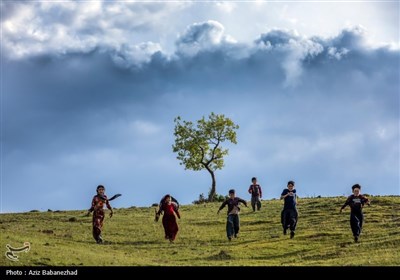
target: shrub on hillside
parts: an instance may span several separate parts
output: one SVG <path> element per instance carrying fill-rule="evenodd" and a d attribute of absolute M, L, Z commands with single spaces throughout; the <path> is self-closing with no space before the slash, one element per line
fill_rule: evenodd
<path fill-rule="evenodd" d="M 211 202 L 206 198 L 202 192 L 199 196 L 199 199 L 192 202 L 194 204 L 201 204 Z M 214 196 L 214 202 L 221 202 L 225 201 L 228 197 L 229 196 L 225 196 L 216 194 Z"/>

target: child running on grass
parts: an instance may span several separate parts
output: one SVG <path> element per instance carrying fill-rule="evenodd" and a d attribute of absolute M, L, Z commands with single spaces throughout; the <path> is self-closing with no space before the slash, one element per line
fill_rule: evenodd
<path fill-rule="evenodd" d="M 355 242 L 358 242 L 362 230 L 363 222 L 364 218 L 362 210 L 364 204 L 370 205 L 369 199 L 362 195 L 360 191 L 362 187 L 358 184 L 352 185 L 353 194 L 349 196 L 343 206 L 340 208 L 340 214 L 346 206 L 349 205 L 351 210 L 350 215 L 350 224 L 354 239 Z"/>
<path fill-rule="evenodd" d="M 93 226 L 92 230 L 93 236 L 97 243 L 99 244 L 103 243 L 103 239 L 101 235 L 105 213 L 103 209 L 105 203 L 106 207 L 110 210 L 110 219 L 113 215 L 113 210 L 109 203 L 109 201 L 107 197 L 104 193 L 105 193 L 105 187 L 102 185 L 98 185 L 97 190 L 96 188 L 97 193 L 94 197 L 93 196 L 91 208 L 87 211 L 87 215 L 88 217 L 92 211 L 93 213 L 92 226 Z"/>
<path fill-rule="evenodd" d="M 249 188 L 248 191 L 251 195 L 251 204 L 253 211 L 254 213 L 257 205 L 257 210 L 260 210 L 261 206 L 262 190 L 260 185 L 258 184 L 257 183 L 257 178 L 255 177 L 253 177 L 251 181 L 252 181 L 252 183 Z"/>
<path fill-rule="evenodd" d="M 240 209 L 239 204 L 242 203 L 247 207 L 247 205 L 246 201 L 240 198 L 235 196 L 235 191 L 236 190 L 233 189 L 229 190 L 229 198 L 223 202 L 218 211 L 217 210 L 217 215 L 227 204 L 228 206 L 226 229 L 227 236 L 229 241 L 231 241 L 234 236 L 236 239 L 239 232 L 240 226 L 240 222 L 239 215 Z"/>
<path fill-rule="evenodd" d="M 290 239 L 294 238 L 296 226 L 297 226 L 298 214 L 296 204 L 297 206 L 297 196 L 295 188 L 294 190 L 295 182 L 293 181 L 289 181 L 286 189 L 284 189 L 281 195 L 280 199 L 284 199 L 284 207 L 281 213 L 281 221 L 283 228 L 283 234 L 286 235 L 287 233 L 287 229 L 290 228 Z"/>
<path fill-rule="evenodd" d="M 163 213 L 162 223 L 164 228 L 165 235 L 165 239 L 167 239 L 172 243 L 173 243 L 176 237 L 178 230 L 179 230 L 175 215 L 180 219 L 180 214 L 178 210 L 178 204 L 172 201 L 172 199 L 171 195 L 167 194 L 168 195 L 165 195 L 161 201 L 159 210 L 156 214 L 156 221 L 158 221 L 158 217 Z"/>

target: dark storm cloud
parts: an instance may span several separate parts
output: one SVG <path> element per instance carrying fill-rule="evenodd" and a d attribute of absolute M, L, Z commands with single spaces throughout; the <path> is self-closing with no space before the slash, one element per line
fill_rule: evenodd
<path fill-rule="evenodd" d="M 248 184 L 247 174 L 262 174 L 268 177 L 272 196 L 281 189 L 281 181 L 287 181 L 288 177 L 300 179 L 309 194 L 317 192 L 328 195 L 343 194 L 354 180 L 364 180 L 376 194 L 380 192 L 378 183 L 388 186 L 383 193 L 398 193 L 399 51 L 386 48 L 371 48 L 363 42 L 363 34 L 358 29 L 344 30 L 333 38 L 307 38 L 286 30 L 275 30 L 262 34 L 250 45 L 238 43 L 226 34 L 222 25 L 214 21 L 191 24 L 176 40 L 177 51 L 172 55 L 165 54 L 157 43 L 146 42 L 114 48 L 88 47 L 81 51 L 58 53 L 34 53 L 16 58 L 3 56 L 3 120 L 4 194 L 11 198 L 29 186 L 35 186 L 38 193 L 46 192 L 48 197 L 71 196 L 64 188 L 76 192 L 105 178 L 113 185 L 137 187 L 124 189 L 140 204 L 151 201 L 151 193 L 142 194 L 142 186 L 148 184 L 148 178 L 152 178 L 151 186 L 157 194 L 164 194 L 163 184 L 186 197 L 196 198 L 196 193 L 207 192 L 208 178 L 200 182 L 202 188 L 181 188 L 179 184 L 194 184 L 192 175 L 184 174 L 171 151 L 173 140 L 173 118 L 178 115 L 194 120 L 212 111 L 226 114 L 239 124 L 238 145 L 231 148 L 226 167 L 220 174 L 221 193 L 229 185 Z M 81 208 L 84 202 L 75 201 L 72 208 Z"/>

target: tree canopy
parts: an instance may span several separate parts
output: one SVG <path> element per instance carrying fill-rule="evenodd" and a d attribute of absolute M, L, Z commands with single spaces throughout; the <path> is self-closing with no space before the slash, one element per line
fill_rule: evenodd
<path fill-rule="evenodd" d="M 174 132 L 175 138 L 175 143 L 173 146 L 173 152 L 177 153 L 177 158 L 186 169 L 197 171 L 205 169 L 209 172 L 212 178 L 212 185 L 209 194 L 209 201 L 213 201 L 216 194 L 216 188 L 215 171 L 224 167 L 224 156 L 228 155 L 228 149 L 222 148 L 222 143 L 226 141 L 237 144 L 236 137 L 236 131 L 239 127 L 230 119 L 223 115 L 219 115 L 212 112 L 207 119 L 203 116 L 202 119 L 198 120 L 195 126 L 193 122 L 182 120 L 180 116 L 175 118 L 175 128 Z"/>

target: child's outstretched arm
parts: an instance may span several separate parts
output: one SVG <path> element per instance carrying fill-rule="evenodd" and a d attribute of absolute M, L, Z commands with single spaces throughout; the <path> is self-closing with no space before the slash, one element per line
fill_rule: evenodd
<path fill-rule="evenodd" d="M 219 213 L 226 205 L 228 201 L 229 200 L 225 200 L 219 208 L 217 212 L 218 215 Z"/>
<path fill-rule="evenodd" d="M 239 199 L 239 202 L 243 203 L 246 207 L 248 207 L 247 204 L 247 202 L 245 200 L 241 199 Z"/>
<path fill-rule="evenodd" d="M 348 205 L 349 205 L 350 201 L 350 198 L 347 198 L 346 202 L 344 203 L 340 210 L 340 214 L 344 208 Z"/>
<path fill-rule="evenodd" d="M 106 206 L 110 211 L 110 219 L 113 215 L 113 210 L 110 204 L 108 198 L 106 201 Z"/>
<path fill-rule="evenodd" d="M 86 216 L 89 216 L 91 212 L 93 212 L 95 208 L 96 204 L 96 200 L 95 197 L 92 199 L 91 208 L 89 208 L 87 213 Z"/>

